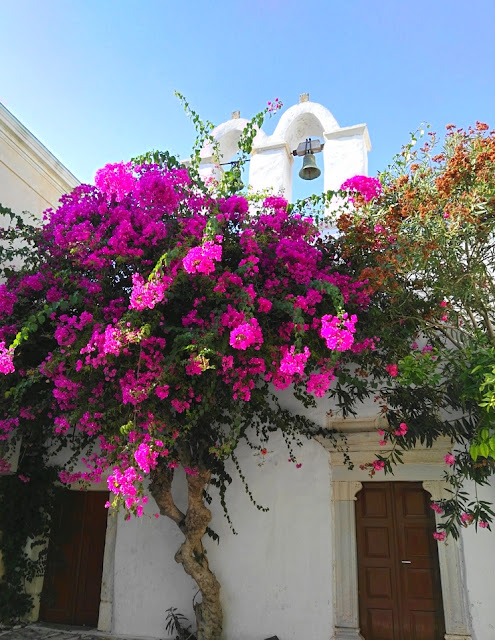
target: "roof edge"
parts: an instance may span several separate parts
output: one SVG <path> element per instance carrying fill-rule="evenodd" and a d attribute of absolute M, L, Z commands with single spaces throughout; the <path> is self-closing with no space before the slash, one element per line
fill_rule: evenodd
<path fill-rule="evenodd" d="M 47 179 L 56 185 L 59 190 L 63 193 L 69 192 L 81 183 L 45 146 L 0 102 L 0 133 L 4 132 L 6 138 L 16 151 L 36 165 L 40 172 L 44 174 Z"/>

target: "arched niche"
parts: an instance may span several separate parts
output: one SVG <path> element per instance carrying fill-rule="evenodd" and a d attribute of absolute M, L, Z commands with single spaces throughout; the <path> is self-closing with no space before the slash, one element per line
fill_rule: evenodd
<path fill-rule="evenodd" d="M 243 130 L 249 121 L 243 118 L 234 118 L 216 127 L 211 134 L 216 143 L 216 150 L 211 142 L 206 143 L 201 151 L 201 161 L 199 169 L 203 179 L 211 177 L 219 178 L 223 171 L 220 165 L 231 160 L 237 154 L 239 141 Z"/>
<path fill-rule="evenodd" d="M 328 109 L 317 103 L 306 101 L 289 108 L 281 117 L 273 135 L 262 137 L 259 133 L 255 140 L 252 153 L 250 171 L 250 185 L 255 190 L 269 189 L 273 191 L 283 191 L 288 200 L 292 199 L 293 176 L 292 170 L 294 159 L 291 152 L 308 137 L 321 139 L 325 144 L 322 154 L 318 158 L 318 163 L 323 172 L 323 190 L 337 190 L 346 179 L 358 174 L 367 175 L 367 154 L 371 147 L 366 125 L 341 128 L 333 115 Z"/>
<path fill-rule="evenodd" d="M 284 140 L 288 145 L 292 151 L 297 147 L 299 143 L 309 137 L 317 137 L 322 139 L 325 132 L 330 132 L 340 129 L 337 121 L 328 109 L 317 103 L 307 101 L 293 106 L 282 115 L 272 137 L 276 139 Z"/>
<path fill-rule="evenodd" d="M 338 130 L 338 123 L 329 110 L 316 103 L 305 102 L 292 107 L 283 115 L 273 135 L 285 140 L 290 152 L 296 149 L 300 143 L 308 138 L 324 140 L 325 130 Z M 299 171 L 302 165 L 302 157 L 293 158 L 290 182 L 290 188 L 286 189 L 289 199 L 294 200 L 309 196 L 316 192 L 322 192 L 325 188 L 325 182 L 326 170 L 324 153 L 318 153 L 315 158 L 322 174 L 318 180 L 309 182 L 299 178 Z"/>

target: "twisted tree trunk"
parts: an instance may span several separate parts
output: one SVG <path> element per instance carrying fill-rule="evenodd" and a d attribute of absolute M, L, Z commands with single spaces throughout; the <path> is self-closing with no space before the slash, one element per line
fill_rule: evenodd
<path fill-rule="evenodd" d="M 197 475 L 187 475 L 188 497 L 188 506 L 185 514 L 175 505 L 171 490 L 173 472 L 166 467 L 160 465 L 153 471 L 150 490 L 160 510 L 160 514 L 167 516 L 175 522 L 185 536 L 185 540 L 175 555 L 175 560 L 182 565 L 186 573 L 194 579 L 198 586 L 202 595 L 202 602 L 194 604 L 197 626 L 197 640 L 219 640 L 222 632 L 223 614 L 220 601 L 220 584 L 209 567 L 202 541 L 208 525 L 211 520 L 211 511 L 204 505 L 203 490 L 209 482 L 211 474 L 208 470 L 200 468 Z"/>

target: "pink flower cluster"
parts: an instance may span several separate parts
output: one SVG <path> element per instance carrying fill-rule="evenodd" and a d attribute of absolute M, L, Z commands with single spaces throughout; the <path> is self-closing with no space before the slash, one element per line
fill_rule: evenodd
<path fill-rule="evenodd" d="M 268 112 L 273 113 L 277 111 L 283 107 L 283 105 L 279 98 L 275 98 L 274 102 L 268 101 L 267 106 Z"/>
<path fill-rule="evenodd" d="M 107 482 L 109 490 L 122 499 L 127 510 L 135 510 L 137 517 L 143 516 L 143 507 L 148 501 L 146 496 L 139 495 L 136 485 L 137 482 L 142 482 L 143 478 L 132 465 L 123 470 L 115 466 L 111 475 L 109 475 Z"/>
<path fill-rule="evenodd" d="M 397 377 L 399 372 L 398 370 L 398 366 L 395 364 L 390 364 L 386 365 L 385 369 L 390 376 L 393 377 Z"/>
<path fill-rule="evenodd" d="M 322 317 L 320 333 L 321 337 L 325 339 L 327 346 L 330 350 L 343 351 L 350 349 L 354 341 L 355 325 L 357 321 L 357 316 L 353 314 L 350 318 L 347 313 L 344 313 L 341 318 L 338 316 L 326 315 Z"/>
<path fill-rule="evenodd" d="M 6 460 L 4 458 L 0 458 L 0 474 L 5 474 L 10 472 L 11 470 L 11 463 L 10 463 Z"/>
<path fill-rule="evenodd" d="M 129 308 L 138 310 L 142 310 L 146 308 L 153 309 L 158 303 L 163 301 L 165 296 L 165 292 L 172 282 L 172 278 L 155 279 L 145 282 L 143 278 L 140 274 L 133 274 L 132 279 L 132 292 L 131 292 Z"/>
<path fill-rule="evenodd" d="M 10 436 L 13 431 L 19 426 L 19 418 L 8 418 L 6 419 L 0 420 L 0 440 L 7 440 Z"/>
<path fill-rule="evenodd" d="M 368 202 L 375 198 L 380 197 L 382 190 L 380 181 L 376 178 L 372 178 L 365 176 L 357 175 L 345 181 L 340 188 L 343 191 L 357 192 L 364 198 L 365 202 Z M 349 198 L 352 203 L 354 198 Z"/>
<path fill-rule="evenodd" d="M 97 173 L 96 186 L 81 185 L 62 199 L 59 209 L 46 213 L 46 222 L 40 234 L 39 252 L 47 260 L 39 270 L 14 276 L 0 287 L 0 314 L 11 317 L 9 326 L 1 328 L 0 372 L 13 373 L 13 351 L 7 348 L 9 338 L 22 329 L 24 300 L 29 299 L 30 312 L 45 316 L 40 361 L 26 359 L 27 350 L 19 348 L 15 356 L 20 375 L 43 381 L 42 409 L 18 411 L 16 402 L 0 424 L 0 439 L 7 439 L 17 425 L 16 420 L 46 419 L 52 437 L 70 441 L 77 447 L 93 446 L 84 472 L 63 471 L 62 482 L 98 482 L 106 469 L 113 469 L 107 483 L 115 496 L 112 501 L 141 516 L 145 502 L 142 483 L 165 455 L 168 469 L 184 466 L 186 474 L 198 474 L 198 461 L 180 458 L 202 428 L 211 428 L 204 416 L 213 407 L 226 417 L 235 403 L 248 402 L 266 391 L 268 383 L 280 391 L 293 384 L 315 397 L 323 397 L 329 390 L 340 362 L 352 361 L 353 354 L 374 348 L 378 339 L 356 334 L 357 312 L 367 308 L 371 294 L 366 282 L 353 279 L 325 242 L 319 242 L 319 230 L 312 220 L 291 211 L 286 199 L 273 195 L 251 208 L 244 196 L 217 198 L 192 182 L 186 170 L 164 166 L 117 163 L 106 167 Z M 337 312 L 334 287 L 349 313 Z M 48 329 L 55 340 L 44 340 Z M 38 407 L 33 396 L 28 405 Z"/>
<path fill-rule="evenodd" d="M 148 444 L 141 443 L 138 448 L 134 453 L 134 457 L 139 468 L 146 473 L 150 473 L 150 471 L 156 467 L 159 455 L 159 451 L 153 451 Z"/>
<path fill-rule="evenodd" d="M 263 375 L 266 371 L 266 365 L 264 359 L 255 357 L 249 358 L 240 353 L 237 358 L 239 366 L 234 367 L 234 356 L 222 356 L 222 371 L 218 373 L 226 384 L 232 385 L 233 395 L 234 400 L 240 399 L 246 401 L 251 400 L 251 391 L 254 389 L 256 376 Z M 271 379 L 271 375 L 268 379 Z"/>
<path fill-rule="evenodd" d="M 80 185 L 69 195 L 63 197 L 61 206 L 55 211 L 50 211 L 43 232 L 44 242 L 50 246 L 51 258 L 63 261 L 68 254 L 73 264 L 99 275 L 102 269 L 113 268 L 116 260 L 135 260 L 142 257 L 146 249 L 157 246 L 165 241 L 169 232 L 168 216 L 175 212 L 181 199 L 181 190 L 191 181 L 186 170 L 170 170 L 154 165 L 136 167 L 136 179 L 131 176 L 128 165 L 112 165 L 103 170 L 98 181 L 103 190 L 87 185 Z M 195 211 L 203 207 L 203 202 L 196 194 L 182 199 Z"/>
<path fill-rule="evenodd" d="M 258 350 L 263 342 L 263 334 L 256 318 L 251 318 L 249 321 L 241 323 L 230 332 L 230 337 L 229 344 L 234 348 L 240 350 L 245 350 L 252 346 Z"/>
<path fill-rule="evenodd" d="M 192 248 L 183 259 L 183 265 L 186 272 L 190 274 L 199 273 L 207 275 L 215 271 L 215 262 L 221 261 L 222 257 L 222 248 L 221 244 L 216 244 L 210 241 L 205 241 L 202 246 Z M 217 237 L 217 242 L 221 240 L 221 236 Z"/>
<path fill-rule="evenodd" d="M 444 509 L 437 503 L 436 502 L 432 502 L 430 505 L 430 508 L 438 514 L 440 515 L 444 513 Z"/>
<path fill-rule="evenodd" d="M 405 435 L 407 433 L 408 429 L 407 424 L 403 422 L 401 424 L 400 422 L 399 428 L 394 431 L 394 433 L 395 435 L 400 437 Z"/>
<path fill-rule="evenodd" d="M 186 365 L 185 368 L 187 375 L 193 376 L 194 375 L 200 375 L 203 371 L 203 364 L 202 360 L 192 355 Z"/>
<path fill-rule="evenodd" d="M 11 348 L 6 348 L 5 342 L 1 341 L 0 344 L 0 372 L 6 375 L 15 371 L 15 368 L 13 362 L 14 352 Z"/>
<path fill-rule="evenodd" d="M 438 532 L 438 531 L 433 533 L 433 538 L 437 540 L 438 541 L 445 541 L 446 537 L 446 532 L 444 531 Z"/>
<path fill-rule="evenodd" d="M 324 397 L 329 388 L 332 381 L 335 377 L 333 369 L 328 370 L 323 370 L 319 373 L 312 373 L 309 377 L 306 386 L 308 393 L 312 394 L 317 397 Z"/>
<path fill-rule="evenodd" d="M 3 284 L 0 287 L 0 316 L 9 316 L 13 313 L 14 305 L 18 299 L 17 295 L 12 292 L 8 290 L 7 285 Z"/>
<path fill-rule="evenodd" d="M 281 373 L 293 376 L 295 374 L 303 375 L 305 365 L 311 354 L 310 350 L 305 346 L 302 353 L 296 353 L 294 344 L 288 349 L 286 345 L 282 347 L 282 357 L 279 369 Z"/>
<path fill-rule="evenodd" d="M 122 163 L 108 164 L 103 168 L 97 171 L 95 177 L 95 184 L 102 193 L 106 194 L 110 200 L 114 196 L 117 202 L 121 202 L 135 187 L 136 181 L 133 175 L 133 168 L 131 163 Z"/>
<path fill-rule="evenodd" d="M 92 323 L 93 319 L 93 315 L 87 311 L 83 311 L 78 318 L 76 315 L 70 316 L 64 314 L 59 317 L 57 327 L 54 336 L 60 346 L 71 346 L 76 341 L 77 337 L 76 331 L 82 331 L 84 327 Z"/>

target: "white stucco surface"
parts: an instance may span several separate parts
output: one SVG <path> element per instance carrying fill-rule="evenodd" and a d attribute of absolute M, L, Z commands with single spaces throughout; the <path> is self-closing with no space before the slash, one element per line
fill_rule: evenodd
<path fill-rule="evenodd" d="M 210 564 L 222 584 L 221 598 L 225 614 L 223 638 L 231 640 L 257 640 L 274 635 L 284 640 L 294 640 L 305 637 L 328 638 L 333 627 L 331 493 L 328 453 L 319 445 L 311 440 L 298 453 L 299 469 L 288 461 L 289 454 L 283 439 L 276 437 L 267 446 L 267 456 L 255 456 L 246 448 L 238 453 L 242 468 L 255 499 L 270 510 L 266 513 L 259 511 L 250 501 L 233 469 L 234 482 L 228 491 L 229 514 L 239 534 L 234 536 L 216 502 L 212 527 L 220 536 L 220 545 L 208 539 L 207 545 Z M 145 518 L 128 522 L 119 519 L 115 554 L 114 631 L 118 633 L 148 635 L 155 637 L 163 635 L 164 610 L 174 605 L 192 619 L 191 601 L 195 592 L 192 582 L 172 559 L 182 539 L 177 527 L 163 518 L 157 520 Z"/>
<path fill-rule="evenodd" d="M 368 175 L 368 161 L 367 154 L 371 147 L 366 125 L 358 125 L 353 127 L 349 127 L 332 132 L 324 133 L 325 145 L 323 153 L 325 165 L 324 190 L 338 190 L 345 180 L 356 175 Z"/>
<path fill-rule="evenodd" d="M 462 537 L 464 549 L 466 584 L 469 608 L 472 621 L 473 635 L 473 640 L 490 640 L 495 637 L 495 532 L 479 528 L 477 533 L 471 525 L 462 531 Z M 495 504 L 495 483 L 492 478 L 491 485 L 484 487 L 478 487 L 478 494 L 479 498 Z M 474 497 L 474 487 L 470 485 L 470 495 Z"/>
<path fill-rule="evenodd" d="M 252 155 L 250 164 L 249 181 L 250 186 L 257 192 L 268 189 L 270 193 L 281 193 L 290 201 L 292 193 L 292 173 L 293 159 L 290 153 L 289 147 L 283 141 L 276 144 L 258 148 Z"/>
<path fill-rule="evenodd" d="M 115 551 L 112 631 L 117 634 L 133 636 L 150 636 L 154 638 L 165 638 L 165 626 L 166 610 L 173 605 L 192 620 L 192 600 L 195 593 L 194 583 L 174 560 L 174 554 L 184 538 L 174 523 L 165 518 L 157 520 L 152 516 L 157 506 L 153 503 L 147 511 L 147 516 L 125 522 L 121 514 L 118 515 Z"/>

